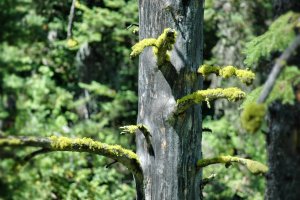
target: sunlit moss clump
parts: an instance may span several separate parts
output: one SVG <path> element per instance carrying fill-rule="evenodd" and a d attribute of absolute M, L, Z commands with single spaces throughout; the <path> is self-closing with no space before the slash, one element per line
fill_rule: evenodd
<path fill-rule="evenodd" d="M 265 115 L 266 110 L 266 106 L 264 104 L 260 104 L 253 102 L 255 103 L 250 103 L 246 104 L 243 111 L 241 115 L 241 122 L 243 127 L 247 132 L 251 133 L 255 133 L 260 127 L 262 122 Z"/>
<path fill-rule="evenodd" d="M 203 74 L 201 75 L 206 76 L 213 73 L 224 78 L 229 78 L 233 76 L 235 76 L 240 79 L 243 83 L 247 84 L 251 84 L 255 78 L 255 74 L 251 71 L 249 70 L 237 69 L 236 67 L 232 66 L 221 67 L 217 66 L 216 66 L 203 65 L 198 68 L 198 73 Z"/>
<path fill-rule="evenodd" d="M 67 40 L 67 44 L 66 44 L 68 48 L 74 48 L 78 46 L 78 41 L 74 39 L 71 38 Z"/>
<path fill-rule="evenodd" d="M 142 53 L 142 52 L 145 48 L 151 46 L 155 46 L 156 44 L 156 40 L 158 39 L 152 38 L 147 38 L 145 39 L 144 39 L 137 43 L 132 47 L 132 51 L 130 55 L 131 57 L 135 57 Z"/>
<path fill-rule="evenodd" d="M 175 44 L 177 35 L 175 30 L 170 28 L 166 28 L 163 32 L 157 39 L 153 38 L 147 38 L 142 40 L 136 44 L 132 47 L 132 51 L 130 55 L 131 57 L 135 57 L 142 53 L 142 52 L 146 47 L 153 46 L 153 53 L 156 55 L 157 59 L 157 65 L 159 66 L 163 65 L 166 61 L 170 61 L 170 57 L 168 53 L 168 51 L 172 50 L 174 44 Z"/>

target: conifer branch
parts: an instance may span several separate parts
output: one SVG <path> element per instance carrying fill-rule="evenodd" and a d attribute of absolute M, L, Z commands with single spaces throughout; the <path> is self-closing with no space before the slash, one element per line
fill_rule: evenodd
<path fill-rule="evenodd" d="M 264 85 L 261 93 L 257 101 L 257 103 L 264 103 L 268 97 L 272 90 L 275 84 L 275 82 L 277 78 L 289 59 L 293 54 L 300 44 L 300 35 L 297 35 L 296 37 L 291 43 L 288 47 L 281 55 L 276 61 L 269 76 L 268 76 L 267 80 Z"/>
<path fill-rule="evenodd" d="M 244 165 L 251 173 L 256 174 L 263 174 L 267 173 L 268 169 L 268 167 L 261 163 L 257 161 L 255 161 L 248 159 L 230 156 L 220 156 L 218 157 L 217 157 L 206 159 L 199 160 L 197 163 L 197 166 L 199 169 L 213 164 L 225 164 L 226 167 L 230 166 L 233 163 L 238 163 Z"/>
<path fill-rule="evenodd" d="M 272 91 L 276 81 L 282 70 L 291 56 L 292 56 L 295 51 L 300 45 L 300 35 L 297 35 L 295 39 L 291 43 L 288 47 L 281 55 L 276 61 L 273 67 L 271 72 L 268 77 L 256 102 L 251 103 L 246 105 L 241 115 L 241 119 L 242 125 L 246 131 L 250 132 L 251 133 L 255 133 L 260 127 L 266 112 L 267 107 L 266 107 L 265 103 L 269 96 Z"/>

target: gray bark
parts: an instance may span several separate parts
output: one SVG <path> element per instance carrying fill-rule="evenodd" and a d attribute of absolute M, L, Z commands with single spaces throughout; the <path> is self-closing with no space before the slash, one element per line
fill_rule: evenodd
<path fill-rule="evenodd" d="M 152 52 L 152 48 L 146 48 L 140 57 L 139 68 L 139 104 L 138 123 L 143 123 L 149 128 L 152 135 L 151 140 L 154 151 L 154 156 L 149 154 L 144 136 L 140 133 L 137 134 L 137 153 L 141 161 L 144 177 L 144 190 L 146 199 L 161 200 L 185 200 L 183 199 L 195 200 L 200 199 L 200 185 L 201 173 L 197 173 L 196 164 L 197 160 L 201 158 L 201 141 L 202 137 L 201 128 L 201 110 L 199 105 L 192 107 L 184 113 L 178 116 L 174 115 L 176 107 L 176 100 L 183 96 L 202 88 L 202 82 L 201 77 L 197 77 L 196 70 L 202 61 L 203 41 L 202 25 L 203 19 L 203 0 L 139 0 L 139 11 L 140 19 L 139 26 L 140 40 L 152 37 L 156 38 L 162 33 L 165 28 L 173 28 L 178 32 L 176 43 L 171 55 L 171 65 L 166 66 L 162 66 L 158 69 L 155 57 Z"/>
<path fill-rule="evenodd" d="M 292 106 L 279 104 L 281 103 L 275 102 L 269 109 L 269 125 L 270 129 L 267 138 L 267 146 L 269 169 L 267 177 L 267 182 L 266 199 L 273 200 L 297 200 L 300 196 L 300 172 L 299 168 L 300 164 L 300 119 L 299 121 L 300 106 L 299 102 Z"/>

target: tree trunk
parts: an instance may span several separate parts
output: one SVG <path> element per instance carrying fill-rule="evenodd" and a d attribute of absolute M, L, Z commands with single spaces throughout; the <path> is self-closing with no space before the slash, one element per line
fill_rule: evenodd
<path fill-rule="evenodd" d="M 266 199 L 273 200 L 281 199 L 282 200 L 297 200 L 300 196 L 300 172 L 299 168 L 300 164 L 300 122 L 299 118 L 300 110 L 300 102 L 296 100 L 295 105 L 283 105 L 278 102 L 273 103 L 269 108 L 268 121 L 269 131 L 267 137 L 267 148 L 269 171 L 267 177 Z M 275 16 L 279 16 L 284 13 L 290 10 L 299 11 L 300 5 L 298 0 L 274 0 L 273 4 Z M 290 59 L 291 64 L 299 65 L 299 61 L 292 59 Z"/>
<path fill-rule="evenodd" d="M 300 107 L 300 102 L 293 106 L 279 104 L 281 103 L 275 102 L 269 109 L 269 125 L 270 129 L 268 134 L 267 143 L 267 147 L 269 168 L 269 172 L 267 176 L 267 182 L 266 199 L 275 200 L 279 199 L 282 200 L 297 200 L 300 196 L 300 172 L 299 168 L 300 164 L 300 125 L 299 121 Z"/>
<path fill-rule="evenodd" d="M 201 110 L 199 105 L 192 107 L 182 114 L 178 115 L 173 114 L 176 107 L 176 100 L 181 97 L 202 88 L 202 79 L 196 75 L 196 70 L 202 61 L 203 41 L 203 0 L 139 0 L 139 15 L 140 19 L 139 26 L 140 40 L 147 38 L 156 38 L 162 33 L 165 28 L 174 28 L 177 32 L 177 36 L 176 43 L 171 54 L 171 60 L 172 66 L 162 66 L 158 69 L 155 56 L 150 48 L 145 49 L 140 57 L 139 68 L 139 104 L 138 123 L 142 123 L 148 127 L 152 135 L 151 140 L 154 152 L 154 156 L 150 155 L 147 150 L 145 138 L 141 133 L 137 134 L 137 153 L 141 161 L 144 177 L 144 190 L 146 199 L 161 200 L 195 200 L 200 199 L 201 192 L 200 189 L 201 173 L 197 172 L 196 165 L 197 160 L 201 158 L 201 141 L 202 137 L 201 126 Z"/>

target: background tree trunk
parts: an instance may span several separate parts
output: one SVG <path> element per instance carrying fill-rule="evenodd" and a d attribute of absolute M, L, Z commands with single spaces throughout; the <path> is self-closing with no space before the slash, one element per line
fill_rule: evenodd
<path fill-rule="evenodd" d="M 201 174 L 196 172 L 196 161 L 201 158 L 201 110 L 199 105 L 194 106 L 181 115 L 174 117 L 172 113 L 175 111 L 176 101 L 177 99 L 198 89 L 202 88 L 202 79 L 196 75 L 196 70 L 202 61 L 203 41 L 202 27 L 203 17 L 203 0 L 139 0 L 139 10 L 140 20 L 139 25 L 140 40 L 151 37 L 157 38 L 165 28 L 173 28 L 178 32 L 176 43 L 171 55 L 171 63 L 175 68 L 168 66 L 162 66 L 159 70 L 156 64 L 156 59 L 152 52 L 152 48 L 147 48 L 140 57 L 139 70 L 139 104 L 138 123 L 143 123 L 149 128 L 152 135 L 151 141 L 154 149 L 155 156 L 152 156 L 148 153 L 145 140 L 142 134 L 137 134 L 137 153 L 141 161 L 144 175 L 145 194 L 147 199 L 168 199 L 177 200 L 191 199 L 195 200 L 200 199 L 200 184 Z"/>
<path fill-rule="evenodd" d="M 299 168 L 300 164 L 300 125 L 299 121 L 300 105 L 299 101 L 295 106 L 286 105 L 276 102 L 269 108 L 269 125 L 270 129 L 268 134 L 267 143 L 267 147 L 269 170 L 267 177 L 267 182 L 266 199 L 275 200 L 279 199 L 296 200 L 300 198 L 300 172 Z"/>
<path fill-rule="evenodd" d="M 269 132 L 267 136 L 267 148 L 269 171 L 267 177 L 267 182 L 266 199 L 275 200 L 279 199 L 296 200 L 300 198 L 300 172 L 299 168 L 300 164 L 300 122 L 299 118 L 300 110 L 299 98 L 292 107 L 292 105 L 283 105 L 278 102 L 272 104 L 269 109 L 268 120 Z M 300 3 L 296 0 L 274 0 L 274 5 L 275 15 L 278 16 L 290 10 L 299 11 L 300 9 Z M 300 62 L 296 59 L 292 59 L 291 62 L 299 66 Z"/>

